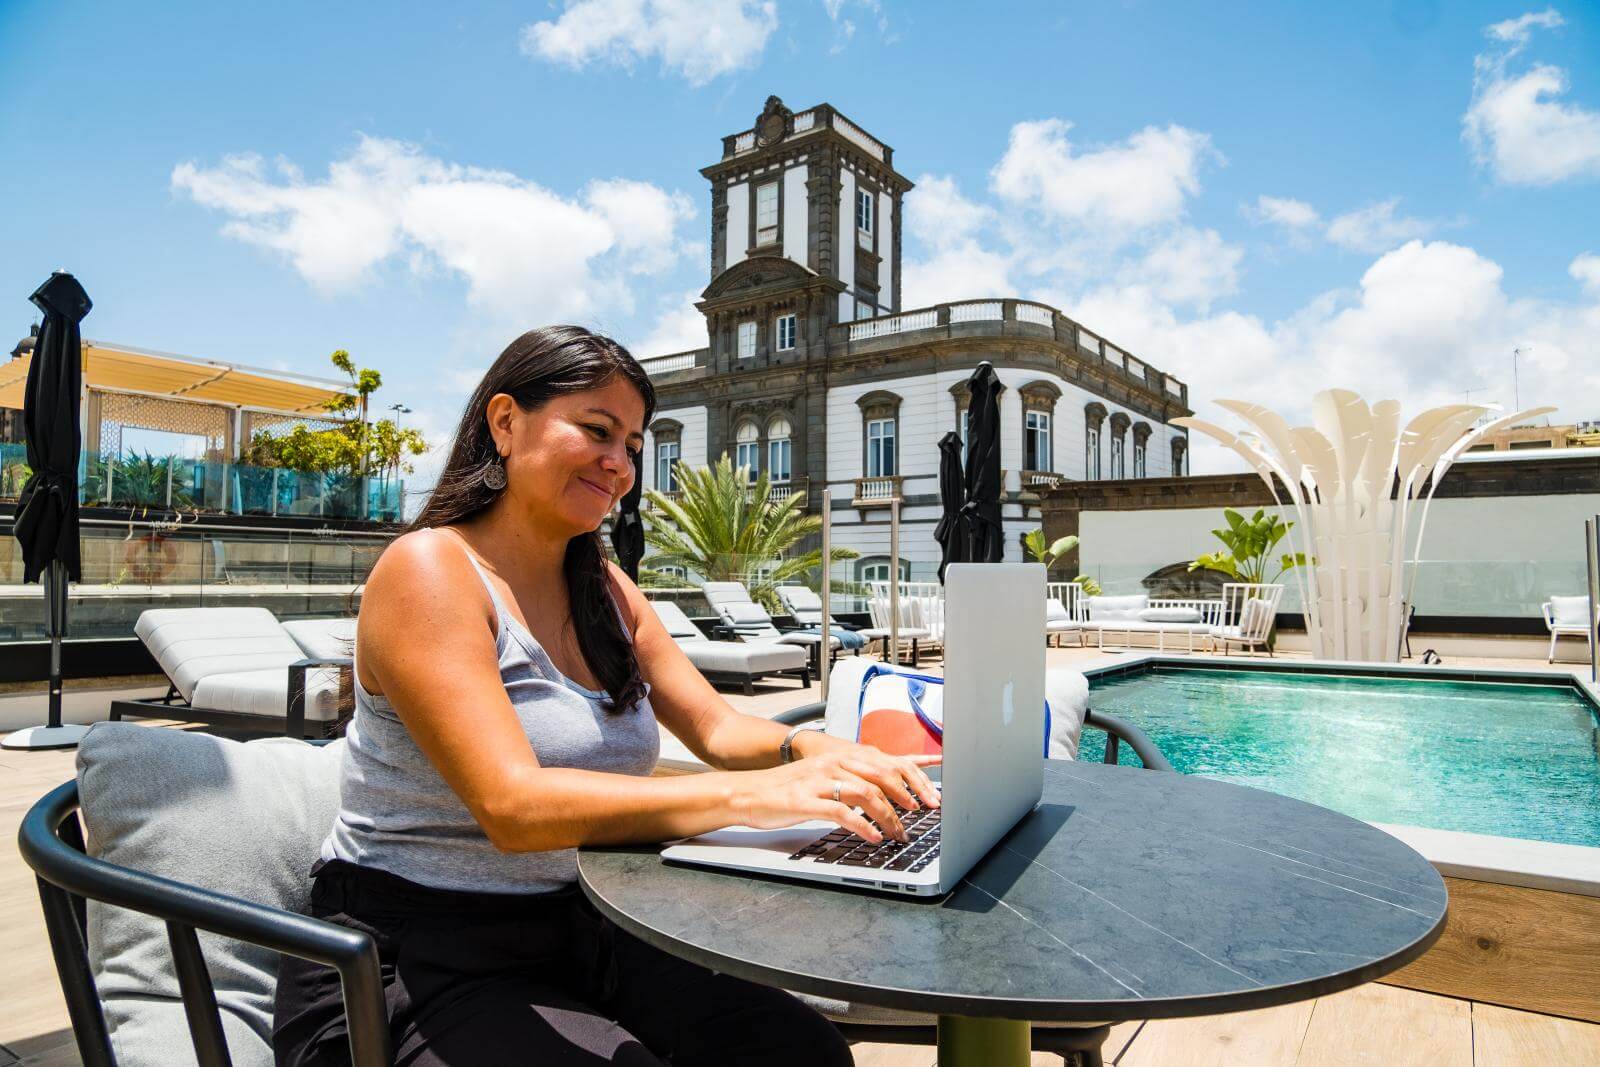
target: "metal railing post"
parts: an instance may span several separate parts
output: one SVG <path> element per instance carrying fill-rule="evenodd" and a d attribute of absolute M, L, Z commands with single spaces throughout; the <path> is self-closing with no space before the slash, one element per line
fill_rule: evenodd
<path fill-rule="evenodd" d="M 827 702 L 829 694 L 829 666 L 831 647 L 830 625 L 831 607 L 831 489 L 825 487 L 821 494 L 821 582 L 820 597 L 822 606 L 821 627 L 821 640 L 818 650 L 819 679 L 822 701 Z"/>
<path fill-rule="evenodd" d="M 899 543 L 900 503 L 898 496 L 890 502 L 890 638 L 893 662 L 897 667 L 900 663 L 899 626 L 900 615 L 899 606 Z"/>
<path fill-rule="evenodd" d="M 1591 681 L 1600 685 L 1600 635 L 1597 631 L 1597 609 L 1600 605 L 1600 513 L 1585 522 L 1588 606 L 1588 640 L 1591 663 Z"/>

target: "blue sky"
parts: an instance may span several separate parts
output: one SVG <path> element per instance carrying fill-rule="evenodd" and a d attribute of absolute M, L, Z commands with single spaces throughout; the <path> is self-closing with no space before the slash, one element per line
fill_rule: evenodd
<path fill-rule="evenodd" d="M 1202 416 L 1215 396 L 1270 400 L 1295 411 L 1315 389 L 1336 383 L 1418 405 L 1472 397 L 1510 402 L 1510 349 L 1523 346 L 1522 403 L 1557 402 L 1569 419 L 1600 415 L 1600 13 L 1593 6 L 1453 3 L 1199 5 L 1155 2 L 984 5 L 847 0 L 586 0 L 560 4 L 220 6 L 9 2 L 0 6 L 0 156 L 7 160 L 0 304 L 19 337 L 32 319 L 25 296 L 54 267 L 73 269 L 97 302 L 86 335 L 226 360 L 328 375 L 327 353 L 340 346 L 386 375 L 381 403 L 406 402 L 436 435 L 448 427 L 476 373 L 518 329 L 562 318 L 597 324 L 647 354 L 696 344 L 687 300 L 707 282 L 708 191 L 697 169 L 717 159 L 722 135 L 747 128 L 770 92 L 798 110 L 826 99 L 895 149 L 897 166 L 920 185 L 908 201 L 907 305 L 999 293 L 1043 299 L 1187 382 Z"/>

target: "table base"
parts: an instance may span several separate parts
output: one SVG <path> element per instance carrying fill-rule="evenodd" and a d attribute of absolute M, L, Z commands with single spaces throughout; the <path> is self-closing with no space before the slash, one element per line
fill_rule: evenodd
<path fill-rule="evenodd" d="M 940 1015 L 938 1019 L 937 1044 L 937 1062 L 940 1067 L 1026 1067 L 1031 1057 L 1031 1030 L 1029 1022 L 992 1018 Z"/>

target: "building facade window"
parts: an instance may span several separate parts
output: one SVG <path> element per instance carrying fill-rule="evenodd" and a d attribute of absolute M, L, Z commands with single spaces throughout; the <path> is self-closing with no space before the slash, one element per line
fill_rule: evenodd
<path fill-rule="evenodd" d="M 740 422 L 736 432 L 736 443 L 735 466 L 741 468 L 748 468 L 746 480 L 752 483 L 758 479 L 760 465 L 760 452 L 759 431 L 755 423 L 748 421 Z"/>
<path fill-rule="evenodd" d="M 863 319 L 874 318 L 878 313 L 877 303 L 878 295 L 875 291 L 865 289 L 858 289 L 856 301 L 856 319 Z"/>
<path fill-rule="evenodd" d="M 737 343 L 737 352 L 738 358 L 743 359 L 751 358 L 755 355 L 757 326 L 755 322 L 748 321 L 738 324 Z"/>
<path fill-rule="evenodd" d="M 1132 424 L 1133 445 L 1133 478 L 1144 478 L 1148 476 L 1148 441 L 1152 431 L 1148 423 L 1142 421 Z"/>
<path fill-rule="evenodd" d="M 775 243 L 778 238 L 779 216 L 778 185 L 775 181 L 760 185 L 756 188 L 755 207 L 755 245 L 759 247 Z"/>
<path fill-rule="evenodd" d="M 770 480 L 777 484 L 789 484 L 792 475 L 791 426 L 787 418 L 780 416 L 771 421 L 768 426 L 768 471 Z"/>
<path fill-rule="evenodd" d="M 775 325 L 775 349 L 779 351 L 793 350 L 796 346 L 797 316 L 793 314 L 787 314 L 777 318 Z"/>
<path fill-rule="evenodd" d="M 1109 418 L 1110 435 L 1110 478 L 1115 479 L 1124 479 L 1126 475 L 1125 457 L 1126 453 L 1126 436 L 1130 421 L 1127 415 L 1118 411 Z"/>
<path fill-rule="evenodd" d="M 1186 437 L 1173 437 L 1171 442 L 1172 476 L 1181 476 L 1187 473 L 1186 465 L 1187 443 Z"/>
<path fill-rule="evenodd" d="M 1047 472 L 1053 470 L 1050 438 L 1050 413 L 1031 410 L 1025 413 L 1025 435 L 1024 470 Z"/>
<path fill-rule="evenodd" d="M 1049 472 L 1055 471 L 1053 429 L 1055 404 L 1061 395 L 1060 388 L 1051 381 L 1041 379 L 1029 383 L 1018 389 L 1023 412 L 1022 435 L 1023 468 L 1028 471 Z"/>
<path fill-rule="evenodd" d="M 885 477 L 896 475 L 896 427 L 894 418 L 870 420 L 867 424 L 867 465 L 866 476 L 871 477 Z"/>
<path fill-rule="evenodd" d="M 875 199 L 874 194 L 871 190 L 857 188 L 856 193 L 856 220 L 858 233 L 865 236 L 869 239 L 865 246 L 871 248 L 870 239 L 875 229 L 874 221 Z"/>
<path fill-rule="evenodd" d="M 1097 401 L 1093 401 L 1085 406 L 1085 451 L 1084 476 L 1086 480 L 1098 480 L 1103 478 L 1101 440 L 1102 432 L 1107 415 L 1107 409 Z"/>
<path fill-rule="evenodd" d="M 886 582 L 890 581 L 890 561 L 883 557 L 860 559 L 856 563 L 856 579 L 859 583 Z M 900 581 L 910 580 L 910 561 L 901 559 L 898 566 Z"/>
<path fill-rule="evenodd" d="M 656 442 L 656 489 L 662 492 L 673 493 L 678 491 L 677 468 L 680 457 L 680 448 L 678 440 Z"/>

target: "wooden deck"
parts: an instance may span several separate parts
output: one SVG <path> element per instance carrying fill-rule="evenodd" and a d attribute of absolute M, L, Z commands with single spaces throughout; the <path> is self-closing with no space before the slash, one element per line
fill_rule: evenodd
<path fill-rule="evenodd" d="M 1194 1065 L 1337 1067 L 1366 1064 L 1390 1067 L 1507 1067 L 1600 1064 L 1600 1025 L 1371 983 L 1351 991 L 1295 1005 L 1231 1015 L 1125 1024 L 1114 1029 L 1106 1060 L 1122 1067 L 1186 1067 Z M 79 1064 L 49 950 L 32 874 L 16 853 L 16 831 L 23 812 L 43 793 L 73 775 L 72 753 L 0 751 L 0 956 L 5 968 L 0 983 L 0 1067 L 62 1067 Z M 856 1062 L 863 1067 L 934 1067 L 932 1048 L 878 1044 L 856 1046 Z M 775 684 L 754 698 L 729 697 L 736 705 L 768 715 L 818 695 Z M 1034 1064 L 1059 1064 L 1055 1056 L 1035 1055 Z M 1050 658 L 1079 660 L 1057 651 Z"/>

